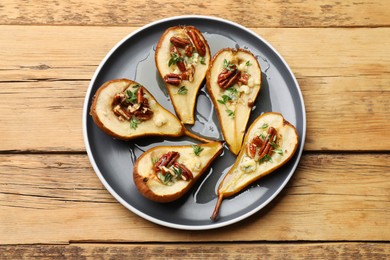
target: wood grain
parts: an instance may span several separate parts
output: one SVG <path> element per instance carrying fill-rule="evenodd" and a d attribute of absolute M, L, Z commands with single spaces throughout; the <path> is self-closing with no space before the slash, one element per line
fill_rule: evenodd
<path fill-rule="evenodd" d="M 184 231 L 166 228 L 153 224 L 137 216 L 119 204 L 104 188 L 94 173 L 85 155 L 66 155 L 62 154 L 42 155 L 5 155 L 0 155 L 0 240 L 2 244 L 19 244 L 44 243 L 65 244 L 70 242 L 150 242 L 241 241 L 349 241 L 388 241 L 390 237 L 390 224 L 388 220 L 390 215 L 390 154 L 305 154 L 295 174 L 283 192 L 268 206 L 259 213 L 228 228 L 206 231 Z"/>
<path fill-rule="evenodd" d="M 390 259 L 390 134 L 390 56 L 390 4 L 384 0 L 329 0 L 209 1 L 77 0 L 2 0 L 0 6 L 0 259 L 11 259 L 124 259 L 302 259 Z M 96 176 L 86 155 L 82 134 L 82 109 L 89 82 L 100 62 L 115 44 L 138 28 L 156 20 L 174 16 L 192 14 L 208 15 L 224 18 L 250 28 L 270 43 L 284 57 L 298 80 L 304 97 L 307 115 L 307 135 L 304 154 L 296 172 L 284 190 L 266 207 L 250 218 L 225 228 L 206 231 L 183 231 L 162 227 L 144 220 L 125 208 L 110 195 Z"/>
<path fill-rule="evenodd" d="M 31 0 L 3 0 L 0 9 L 0 24 L 43 25 L 47 24 L 56 25 L 73 25 L 140 26 L 158 19 L 179 15 L 198 14 L 215 16 L 231 20 L 249 27 L 307 27 L 370 26 L 388 26 L 390 22 L 390 10 L 386 1 L 380 0 L 355 1 L 351 0 L 339 1 L 335 0 L 319 1 L 314 0 L 288 1 L 281 2 L 277 0 L 265 1 L 209 1 L 195 2 L 166 0 L 160 1 L 146 1 L 140 0 L 128 1 L 110 0 L 94 1 L 90 0 L 84 1 L 73 1 L 69 0 L 55 1 L 43 0 L 38 2 Z"/>
<path fill-rule="evenodd" d="M 46 259 L 78 259 L 82 258 L 91 259 L 120 259 L 124 258 L 139 259 L 177 259 L 220 259 L 285 259 L 323 259 L 325 255 L 329 259 L 373 259 L 382 260 L 390 258 L 390 245 L 387 243 L 351 243 L 341 242 L 339 243 L 307 243 L 303 244 L 291 243 L 270 244 L 262 243 L 257 243 L 247 244 L 243 243 L 229 244 L 220 243 L 214 244 L 201 244 L 197 243 L 189 244 L 108 244 L 82 244 L 60 245 L 25 245 L 11 246 L 13 245 L 0 246 L 0 254 L 7 259 L 29 259 L 33 258 Z"/>
<path fill-rule="evenodd" d="M 85 150 L 82 139 L 81 120 L 83 101 L 90 79 L 99 63 L 110 49 L 122 38 L 135 28 L 101 27 L 61 27 L 61 31 L 56 26 L 0 26 L 0 34 L 7 35 L 7 41 L 0 41 L 0 98 L 9 102 L 0 102 L 0 136 L 4 137 L 0 143 L 0 151 L 74 151 L 79 152 Z M 381 151 L 390 149 L 390 136 L 386 133 L 390 126 L 390 63 L 385 46 L 390 46 L 390 28 L 321 29 L 321 34 L 316 33 L 318 29 L 269 29 L 263 28 L 253 30 L 270 42 L 285 58 L 295 74 L 302 90 L 307 112 L 307 136 L 305 149 L 317 151 L 326 150 L 351 151 Z"/>

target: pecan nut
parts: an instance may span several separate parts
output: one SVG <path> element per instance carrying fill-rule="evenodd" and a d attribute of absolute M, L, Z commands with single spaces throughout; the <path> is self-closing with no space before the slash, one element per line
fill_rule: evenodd
<path fill-rule="evenodd" d="M 192 172 L 185 166 L 184 165 L 177 162 L 176 161 L 173 165 L 174 167 L 179 168 L 181 169 L 182 173 L 182 178 L 186 181 L 194 178 Z"/>
<path fill-rule="evenodd" d="M 248 84 L 249 74 L 245 73 L 242 73 L 240 79 L 239 77 L 238 82 L 242 83 L 242 84 L 246 85 Z"/>
<path fill-rule="evenodd" d="M 180 155 L 178 152 L 172 151 L 165 154 L 163 154 L 155 164 L 154 166 L 154 170 L 157 172 L 161 170 L 163 167 L 164 166 L 168 168 L 169 167 L 174 164 L 177 159 L 178 159 Z"/>
<path fill-rule="evenodd" d="M 142 121 L 145 121 L 149 119 L 153 116 L 153 110 L 152 112 L 149 108 L 145 108 L 145 106 L 143 109 L 135 111 L 134 114 L 134 116 L 138 119 Z"/>
<path fill-rule="evenodd" d="M 112 103 L 112 107 L 114 107 L 122 103 L 126 98 L 124 94 L 125 93 L 117 93 L 114 97 Z"/>
<path fill-rule="evenodd" d="M 263 143 L 264 143 L 259 136 L 255 136 L 248 145 L 247 148 L 247 154 L 249 157 L 254 158 L 256 156 L 256 152 L 258 148 L 262 147 Z"/>
<path fill-rule="evenodd" d="M 240 69 L 239 71 L 235 65 L 230 69 L 225 69 L 218 75 L 217 82 L 218 84 L 222 89 L 226 89 L 231 86 L 235 84 L 239 79 L 241 75 Z"/>
<path fill-rule="evenodd" d="M 187 45 L 190 45 L 190 41 L 186 39 L 179 37 L 174 36 L 170 38 L 170 41 L 175 47 L 184 49 Z"/>
<path fill-rule="evenodd" d="M 178 67 L 181 72 L 185 72 L 186 70 L 186 66 L 184 62 L 182 61 L 177 61 L 177 63 L 176 63 Z"/>
<path fill-rule="evenodd" d="M 125 120 L 129 121 L 134 115 L 138 119 L 144 121 L 150 119 L 153 115 L 153 111 L 149 108 L 149 104 L 148 100 L 144 96 L 144 91 L 143 87 L 139 87 L 136 93 L 136 100 L 132 101 L 128 100 L 124 92 L 118 93 L 114 96 L 112 103 L 112 110 L 114 113 L 121 121 Z"/>
<path fill-rule="evenodd" d="M 192 64 L 190 68 L 189 68 L 184 72 L 183 72 L 182 76 L 181 76 L 183 80 L 189 80 L 187 81 L 192 82 L 194 78 L 195 70 L 195 66 L 193 65 Z"/>
<path fill-rule="evenodd" d="M 247 155 L 251 158 L 255 158 L 256 156 L 256 151 L 258 156 L 257 158 L 260 160 L 265 156 L 267 155 L 271 156 L 273 154 L 273 150 L 270 148 L 275 145 L 274 143 L 275 137 L 277 134 L 276 128 L 270 127 L 268 131 L 267 137 L 266 137 L 264 141 L 259 137 L 255 136 L 247 146 L 247 150 L 246 151 Z"/>
<path fill-rule="evenodd" d="M 144 99 L 143 94 L 143 88 L 141 87 L 139 87 L 137 93 L 137 101 L 138 103 L 142 103 Z"/>
<path fill-rule="evenodd" d="M 254 142 L 252 142 L 248 144 L 247 149 L 247 154 L 250 158 L 254 158 L 256 154 L 256 150 L 257 146 L 252 143 Z"/>
<path fill-rule="evenodd" d="M 177 86 L 180 85 L 181 81 L 181 76 L 177 74 L 173 73 L 169 73 L 164 76 L 164 81 L 169 84 Z"/>
<path fill-rule="evenodd" d="M 204 43 L 198 34 L 198 33 L 191 29 L 190 29 L 186 31 L 188 36 L 189 36 L 196 49 L 200 56 L 205 56 L 206 52 L 206 47 Z"/>
<path fill-rule="evenodd" d="M 271 149 L 272 145 L 271 144 L 272 140 L 273 140 L 277 133 L 276 129 L 272 127 L 270 127 L 268 131 L 268 133 L 267 137 L 265 141 L 259 150 L 258 155 L 259 153 L 259 158 L 262 159 L 266 154 L 271 155 L 273 153 Z"/>
<path fill-rule="evenodd" d="M 126 108 L 125 108 L 121 105 L 117 105 L 117 106 L 113 108 L 113 111 L 116 116 L 118 116 L 121 120 L 125 119 L 126 120 L 130 120 L 130 119 L 132 115 L 130 112 L 128 112 Z"/>
<path fill-rule="evenodd" d="M 194 47 L 190 45 L 188 45 L 187 47 L 186 45 L 184 52 L 187 57 L 191 57 L 193 53 L 194 49 Z"/>

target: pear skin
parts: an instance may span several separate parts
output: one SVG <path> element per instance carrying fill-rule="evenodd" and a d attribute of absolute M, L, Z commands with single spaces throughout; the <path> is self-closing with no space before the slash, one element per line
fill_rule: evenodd
<path fill-rule="evenodd" d="M 217 52 L 213 57 L 206 76 L 207 84 L 207 88 L 217 112 L 219 121 L 224 138 L 230 150 L 236 155 L 239 153 L 252 108 L 260 90 L 261 82 L 261 69 L 257 60 L 253 54 L 247 50 L 241 49 L 224 48 Z"/>
<path fill-rule="evenodd" d="M 192 26 L 175 26 L 167 29 L 161 37 L 157 45 L 155 55 L 155 62 L 159 73 L 165 84 L 173 104 L 176 113 L 180 120 L 185 124 L 194 124 L 194 110 L 196 103 L 197 94 L 204 80 L 211 58 L 210 49 L 206 40 L 198 29 Z"/>
<path fill-rule="evenodd" d="M 295 127 L 285 120 L 281 114 L 273 112 L 269 112 L 261 115 L 252 123 L 245 136 L 241 150 L 234 164 L 223 179 L 218 188 L 218 198 L 216 206 L 211 218 L 214 221 L 218 216 L 220 207 L 223 199 L 229 197 L 238 193 L 246 187 L 254 182 L 276 170 L 289 161 L 296 151 L 298 144 L 298 134 Z"/>
<path fill-rule="evenodd" d="M 177 146 L 161 146 L 155 147 L 143 153 L 136 161 L 134 165 L 133 174 L 134 183 L 141 194 L 148 199 L 158 202 L 170 202 L 178 199 L 184 195 L 196 182 L 209 167 L 215 158 L 222 153 L 223 147 L 222 142 L 210 142 L 205 144 Z M 180 167 L 180 176 L 176 175 Z M 187 170 L 191 173 L 186 173 Z"/>

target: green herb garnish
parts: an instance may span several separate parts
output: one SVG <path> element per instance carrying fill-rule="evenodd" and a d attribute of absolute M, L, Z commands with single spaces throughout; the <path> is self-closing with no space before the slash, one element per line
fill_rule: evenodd
<path fill-rule="evenodd" d="M 259 163 L 268 162 L 272 162 L 272 159 L 270 155 L 266 154 L 259 160 Z"/>
<path fill-rule="evenodd" d="M 165 184 L 167 184 L 171 181 L 172 177 L 171 173 L 167 172 L 164 176 L 160 171 L 158 174 L 159 179 L 163 182 L 163 184 L 167 185 Z"/>
<path fill-rule="evenodd" d="M 247 66 L 251 66 L 252 65 L 249 60 L 244 64 Z"/>
<path fill-rule="evenodd" d="M 178 179 L 180 179 L 182 175 L 182 170 L 179 166 L 178 168 L 174 167 L 173 166 L 173 170 L 175 174 L 175 178 Z"/>
<path fill-rule="evenodd" d="M 188 89 L 184 86 L 182 86 L 178 89 L 177 94 L 182 95 L 184 95 L 188 93 Z"/>
<path fill-rule="evenodd" d="M 141 121 L 138 119 L 134 117 L 133 116 L 130 120 L 130 127 L 133 129 L 137 129 L 138 125 Z"/>
<path fill-rule="evenodd" d="M 226 92 L 228 96 L 232 99 L 237 99 L 238 95 L 238 90 L 234 87 L 233 86 L 228 88 L 225 90 L 225 94 Z"/>
<path fill-rule="evenodd" d="M 133 93 L 132 91 L 128 89 L 127 91 L 126 89 L 126 103 L 133 103 L 137 101 L 137 95 L 138 89 L 136 89 Z"/>
<path fill-rule="evenodd" d="M 230 96 L 226 95 L 222 95 L 222 99 L 218 100 L 217 101 L 222 104 L 225 105 L 226 105 L 227 102 L 231 100 L 232 100 Z"/>
<path fill-rule="evenodd" d="M 225 111 L 227 112 L 229 117 L 234 118 L 235 116 L 235 115 L 234 111 L 230 110 L 227 105 L 228 102 L 233 100 L 237 99 L 238 93 L 237 89 L 234 87 L 230 87 L 225 90 L 225 93 L 227 94 L 224 94 L 220 97 L 223 99 L 219 99 L 216 101 L 223 105 L 225 105 L 226 109 Z"/>
<path fill-rule="evenodd" d="M 171 57 L 168 63 L 168 66 L 174 65 L 178 62 L 182 61 L 183 60 L 178 54 L 174 52 L 174 53 L 171 54 Z"/>
<path fill-rule="evenodd" d="M 269 124 L 268 126 L 268 123 L 265 123 L 259 128 L 264 129 L 268 128 Z"/>
<path fill-rule="evenodd" d="M 225 60 L 227 59 L 224 59 L 223 64 L 223 69 L 226 69 L 230 71 L 234 69 L 233 68 L 235 65 L 231 63 L 232 62 Z"/>
<path fill-rule="evenodd" d="M 274 149 L 273 151 L 278 154 L 283 155 L 283 150 L 279 148 L 278 149 Z"/>
<path fill-rule="evenodd" d="M 234 111 L 233 111 L 229 109 L 224 110 L 226 111 L 229 117 L 234 118 L 235 116 L 235 115 Z"/>
<path fill-rule="evenodd" d="M 200 62 L 202 65 L 206 65 L 205 58 L 203 57 L 200 58 Z"/>
<path fill-rule="evenodd" d="M 278 147 L 276 143 L 272 142 L 270 142 L 270 145 L 275 149 L 279 148 Z"/>
<path fill-rule="evenodd" d="M 201 147 L 196 145 L 192 145 L 193 151 L 196 156 L 197 156 L 201 155 L 199 154 L 205 149 Z"/>

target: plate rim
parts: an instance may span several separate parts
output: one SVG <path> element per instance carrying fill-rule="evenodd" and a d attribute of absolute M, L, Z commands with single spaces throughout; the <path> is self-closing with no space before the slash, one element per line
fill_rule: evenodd
<path fill-rule="evenodd" d="M 231 225 L 249 217 L 258 212 L 272 201 L 285 187 L 295 172 L 300 160 L 304 147 L 306 135 L 306 111 L 302 92 L 299 84 L 289 65 L 275 48 L 259 35 L 246 27 L 235 22 L 214 16 L 196 15 L 180 15 L 157 20 L 143 26 L 128 34 L 113 47 L 105 56 L 99 64 L 94 73 L 91 79 L 86 92 L 83 108 L 82 118 L 83 138 L 88 158 L 96 174 L 104 186 L 117 201 L 133 213 L 151 222 L 163 226 L 183 230 L 209 230 Z M 220 223 L 216 222 L 205 225 L 191 225 L 177 224 L 161 220 L 145 213 L 135 208 L 122 198 L 110 185 L 106 180 L 95 162 L 92 152 L 87 131 L 87 123 L 88 111 L 92 89 L 97 77 L 102 69 L 104 65 L 114 52 L 133 36 L 146 29 L 162 23 L 183 19 L 196 19 L 220 22 L 236 27 L 252 35 L 266 45 L 281 61 L 287 70 L 297 88 L 298 95 L 301 102 L 302 118 L 302 136 L 300 140 L 300 146 L 297 152 L 297 159 L 292 167 L 291 172 L 280 186 L 268 199 L 258 206 L 244 214 L 232 219 Z"/>

